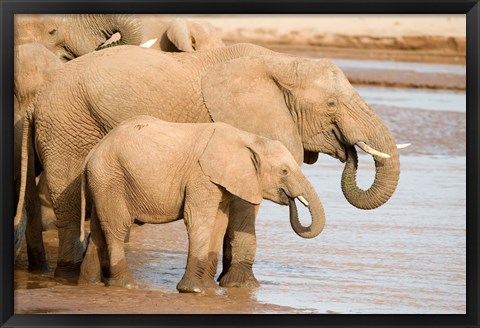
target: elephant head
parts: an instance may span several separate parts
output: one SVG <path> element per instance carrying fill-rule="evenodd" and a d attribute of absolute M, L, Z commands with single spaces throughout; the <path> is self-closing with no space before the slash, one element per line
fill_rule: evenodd
<path fill-rule="evenodd" d="M 199 161 L 202 171 L 216 184 L 221 186 L 234 195 L 248 202 L 258 205 L 264 198 L 283 205 L 290 205 L 291 208 L 295 208 L 295 199 L 299 199 L 309 209 L 312 220 L 310 226 L 305 227 L 299 222 L 297 211 L 290 211 L 290 220 L 293 230 L 300 236 L 304 238 L 312 238 L 321 233 L 325 224 L 325 216 L 322 204 L 313 187 L 301 171 L 297 163 L 291 154 L 281 142 L 272 140 L 244 132 L 224 124 L 217 124 L 215 129 Z M 232 135 L 232 128 L 239 134 Z"/>
<path fill-rule="evenodd" d="M 281 141 L 291 152 L 299 164 L 303 162 L 313 164 L 317 159 L 319 151 L 346 163 L 342 179 L 342 190 L 347 200 L 353 205 L 362 209 L 372 209 L 382 205 L 389 199 L 395 190 L 399 179 L 400 169 L 397 147 L 387 126 L 364 101 L 337 66 L 327 59 L 309 59 L 290 56 L 256 56 L 236 59 L 226 63 L 214 65 L 206 71 L 202 78 L 202 86 L 204 101 L 213 120 L 225 122 L 244 130 Z M 356 183 L 357 159 L 355 145 L 373 155 L 376 167 L 375 179 L 369 190 L 361 190 Z"/>
<path fill-rule="evenodd" d="M 39 42 L 64 61 L 68 61 L 90 52 L 114 45 L 127 44 L 139 45 L 142 40 L 142 23 L 135 18 L 128 15 L 103 14 L 93 14 L 91 15 L 17 15 L 15 18 L 15 45 L 33 42 Z M 113 40 L 112 35 L 115 39 L 116 33 L 120 34 L 118 40 Z"/>

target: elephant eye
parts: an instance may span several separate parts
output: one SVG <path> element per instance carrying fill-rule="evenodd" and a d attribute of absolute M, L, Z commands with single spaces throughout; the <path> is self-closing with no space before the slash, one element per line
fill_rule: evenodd
<path fill-rule="evenodd" d="M 50 35 L 55 35 L 57 31 L 56 29 L 53 29 L 48 32 Z"/>
<path fill-rule="evenodd" d="M 337 102 L 335 98 L 329 98 L 327 102 L 328 106 L 333 107 L 334 105 L 335 107 Z"/>
<path fill-rule="evenodd" d="M 289 172 L 287 168 L 286 170 L 285 168 L 281 170 L 281 175 L 286 176 L 290 173 Z"/>

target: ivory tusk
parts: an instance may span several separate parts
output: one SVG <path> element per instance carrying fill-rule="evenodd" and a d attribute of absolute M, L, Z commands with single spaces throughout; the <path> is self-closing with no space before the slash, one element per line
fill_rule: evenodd
<path fill-rule="evenodd" d="M 412 144 L 411 143 L 407 143 L 405 144 L 397 144 L 397 149 L 400 149 L 398 150 L 403 149 L 408 147 Z"/>
<path fill-rule="evenodd" d="M 302 196 L 298 196 L 297 198 L 304 206 L 308 207 L 309 205 L 308 201 Z"/>
<path fill-rule="evenodd" d="M 150 40 L 149 40 L 144 43 L 140 45 L 141 46 L 139 47 L 148 48 L 152 47 L 155 42 L 157 42 L 157 38 L 155 38 Z"/>
<path fill-rule="evenodd" d="M 364 151 L 369 154 L 373 156 L 377 156 L 383 158 L 390 158 L 390 155 L 386 154 L 376 150 L 365 143 L 363 142 L 358 142 L 356 145 L 358 146 Z"/>

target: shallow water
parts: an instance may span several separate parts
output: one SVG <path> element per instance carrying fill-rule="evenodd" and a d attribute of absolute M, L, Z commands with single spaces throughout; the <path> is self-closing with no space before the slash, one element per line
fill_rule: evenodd
<path fill-rule="evenodd" d="M 302 239 L 293 233 L 288 221 L 288 208 L 266 201 L 262 205 L 258 215 L 257 228 L 258 249 L 254 272 L 262 285 L 247 295 L 252 301 L 296 308 L 308 313 L 463 313 L 465 309 L 466 226 L 465 221 L 465 158 L 427 157 L 403 156 L 401 181 L 394 196 L 385 206 L 372 211 L 357 210 L 348 204 L 340 190 L 341 169 L 336 162 L 328 157 L 321 157 L 318 164 L 303 167 L 304 172 L 315 187 L 325 207 L 327 225 L 320 236 L 312 240 Z M 135 277 L 143 288 L 173 293 L 185 267 L 187 242 L 185 229 L 181 221 L 169 225 L 135 228 L 134 239 L 127 247 L 127 257 Z M 359 177 L 360 186 L 366 186 L 372 179 L 373 166 L 368 156 L 359 156 L 363 170 Z M 298 206 L 302 217 L 308 217 L 306 211 Z"/>
<path fill-rule="evenodd" d="M 385 121 L 398 143 L 412 142 L 412 146 L 401 151 L 401 176 L 396 192 L 386 204 L 376 210 L 364 211 L 352 207 L 341 194 L 340 181 L 343 164 L 325 155 L 320 155 L 318 162 L 312 166 L 304 165 L 302 169 L 315 188 L 325 208 L 327 224 L 320 236 L 309 241 L 294 234 L 288 221 L 288 208 L 264 200 L 257 219 L 257 254 L 253 271 L 262 286 L 255 289 L 220 288 L 205 295 L 178 294 L 175 287 L 183 274 L 187 256 L 186 230 L 182 221 L 164 225 L 134 226 L 130 243 L 126 245 L 127 260 L 140 289 L 135 291 L 99 286 L 81 287 L 56 281 L 51 273 L 39 275 L 26 273 L 26 250 L 20 254 L 15 273 L 15 309 L 17 313 L 466 313 L 466 129 L 465 93 L 370 87 L 358 87 L 358 91 Z M 366 189 L 373 179 L 373 160 L 359 150 L 359 185 Z M 58 240 L 54 231 L 45 232 L 49 262 L 54 266 Z M 299 203 L 298 207 L 303 219 L 308 217 L 307 212 Z"/>
<path fill-rule="evenodd" d="M 334 58 L 331 60 L 342 69 L 353 68 L 375 70 L 386 70 L 409 71 L 420 73 L 440 73 L 445 74 L 466 75 L 466 65 L 460 65 L 447 64 L 425 63 L 403 62 L 396 61 L 376 60 L 366 60 L 342 59 Z"/>
<path fill-rule="evenodd" d="M 371 106 L 381 105 L 406 109 L 417 109 L 437 111 L 459 112 L 466 113 L 466 93 L 458 91 L 415 89 L 366 86 L 356 86 L 356 90 L 367 102 Z"/>

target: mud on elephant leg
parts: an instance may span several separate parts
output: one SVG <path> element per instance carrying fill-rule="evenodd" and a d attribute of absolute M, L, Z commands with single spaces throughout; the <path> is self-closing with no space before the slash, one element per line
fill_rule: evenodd
<path fill-rule="evenodd" d="M 43 231 L 39 196 L 34 183 L 31 183 L 26 185 L 28 189 L 32 188 L 36 189 L 26 193 L 26 204 L 27 218 L 26 233 L 27 251 L 29 267 L 27 268 L 32 272 L 49 272 L 51 269 L 47 262 L 45 249 L 44 247 L 42 231 Z"/>
<path fill-rule="evenodd" d="M 79 178 L 74 181 L 66 188 L 62 191 L 60 198 L 56 194 L 52 194 L 52 200 L 57 220 L 59 244 L 57 266 L 55 270 L 55 277 L 69 281 L 74 282 L 78 280 L 80 268 L 88 243 L 88 237 L 81 241 L 79 240 L 80 230 L 80 220 L 71 220 L 71 218 L 76 218 L 80 216 L 80 200 L 76 191 L 80 189 L 80 180 Z M 48 184 L 53 183 L 53 179 L 47 176 Z M 59 208 L 59 204 L 63 204 L 61 212 Z M 68 207 L 64 205 L 68 203 Z"/>
<path fill-rule="evenodd" d="M 205 220 L 191 229 L 187 227 L 189 238 L 189 249 L 186 270 L 181 280 L 177 285 L 178 292 L 190 292 L 199 293 L 204 292 L 206 288 L 217 288 L 214 278 L 217 271 L 218 259 L 218 255 L 224 234 L 227 226 L 229 201 L 221 203 L 215 218 Z M 205 236 L 211 237 L 206 239 Z"/>
<path fill-rule="evenodd" d="M 105 238 L 94 209 L 92 207 L 90 227 L 91 232 L 90 235 L 90 239 L 85 257 L 81 265 L 80 272 L 80 276 L 78 282 L 79 285 L 89 284 L 92 283 L 96 284 L 102 282 L 102 262 L 105 250 Z M 87 234 L 83 238 L 88 239 Z"/>
<path fill-rule="evenodd" d="M 251 204 L 239 198 L 235 198 L 230 205 L 227 231 L 224 238 L 223 251 L 223 270 L 218 279 L 221 287 L 257 287 L 259 284 L 253 273 L 252 267 L 255 257 L 256 247 L 255 224 L 255 220 L 259 207 Z"/>
<path fill-rule="evenodd" d="M 131 289 L 139 287 L 134 281 L 132 276 L 128 268 L 125 256 L 123 241 L 124 235 L 122 239 L 118 239 L 111 235 L 106 234 L 106 241 L 108 249 L 110 260 L 110 276 L 107 281 L 107 286 L 116 286 Z"/>

